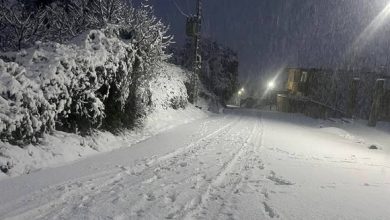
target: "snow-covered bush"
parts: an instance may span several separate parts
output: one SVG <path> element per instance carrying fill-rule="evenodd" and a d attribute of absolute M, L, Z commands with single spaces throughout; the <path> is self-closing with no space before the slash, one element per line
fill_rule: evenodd
<path fill-rule="evenodd" d="M 147 85 L 156 76 L 155 65 L 167 58 L 163 50 L 169 45 L 171 37 L 167 36 L 167 28 L 153 14 L 152 8 L 145 5 L 136 10 L 127 5 L 130 10 L 126 15 L 115 20 L 116 24 L 108 24 L 104 29 L 87 31 L 73 39 L 71 44 L 63 44 L 51 42 L 44 43 L 38 42 L 31 48 L 17 52 L 9 52 L 0 54 L 0 75 L 2 84 L 0 94 L 0 136 L 2 140 L 19 144 L 34 142 L 44 133 L 55 129 L 85 133 L 94 128 L 102 127 L 111 131 L 115 131 L 125 128 L 130 128 L 135 125 L 137 119 L 146 114 L 150 105 L 150 92 Z"/>
<path fill-rule="evenodd" d="M 147 90 L 149 91 L 153 91 L 148 99 L 150 101 L 150 105 L 152 109 L 160 108 L 165 109 L 171 108 L 176 109 L 185 108 L 188 104 L 188 95 L 185 83 L 189 81 L 190 72 L 171 64 L 167 64 L 163 62 L 158 64 L 158 68 L 155 70 L 159 76 L 152 80 Z"/>
<path fill-rule="evenodd" d="M 128 14 L 121 24 L 109 27 L 107 31 L 108 36 L 119 38 L 131 46 L 127 56 L 127 62 L 122 62 L 122 68 L 107 86 L 109 92 L 109 96 L 105 103 L 106 111 L 106 118 L 104 127 L 112 131 L 125 127 L 130 128 L 137 124 L 137 119 L 141 118 L 147 114 L 150 103 L 147 100 L 150 95 L 147 89 L 149 83 L 155 76 L 156 71 L 153 69 L 157 68 L 156 64 L 168 58 L 164 51 L 171 42 L 171 37 L 167 35 L 168 28 L 153 15 L 153 10 L 150 6 L 144 5 L 140 9 L 136 10 L 132 14 Z"/>
<path fill-rule="evenodd" d="M 26 69 L 20 66 L 16 63 L 7 63 L 0 59 L 0 139 L 15 144 L 22 144 L 27 140 L 36 143 L 43 133 L 48 132 L 53 130 L 54 126 L 55 111 L 46 99 L 39 85 L 27 78 L 26 73 Z"/>

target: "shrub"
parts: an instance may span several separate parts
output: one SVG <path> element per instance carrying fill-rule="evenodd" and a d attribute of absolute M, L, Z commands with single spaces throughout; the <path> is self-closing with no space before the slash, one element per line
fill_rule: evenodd
<path fill-rule="evenodd" d="M 99 14 L 94 7 L 104 7 L 100 5 L 82 5 L 83 1 L 76 1 L 71 10 L 79 10 L 88 8 L 89 18 L 87 27 L 97 25 L 98 21 L 103 21 L 104 29 L 87 31 L 73 39 L 70 44 L 62 44 L 51 42 L 44 43 L 38 42 L 28 49 L 17 52 L 9 52 L 1 54 L 0 65 L 0 77 L 1 81 L 0 98 L 0 138 L 5 141 L 21 145 L 31 143 L 37 143 L 39 138 L 45 133 L 50 132 L 56 129 L 87 134 L 93 129 L 102 127 L 108 130 L 116 132 L 124 128 L 131 128 L 136 124 L 138 119 L 146 114 L 148 103 L 148 94 L 147 85 L 154 77 L 155 71 L 153 71 L 155 64 L 167 58 L 163 50 L 169 45 L 171 37 L 167 36 L 167 28 L 153 14 L 152 8 L 145 5 L 141 8 L 136 10 L 129 5 L 119 4 L 119 0 L 111 0 L 117 3 L 117 13 L 111 17 L 107 14 Z M 66 9 L 52 5 L 50 10 L 62 11 Z M 49 31 L 44 34 L 41 39 L 50 39 Z"/>

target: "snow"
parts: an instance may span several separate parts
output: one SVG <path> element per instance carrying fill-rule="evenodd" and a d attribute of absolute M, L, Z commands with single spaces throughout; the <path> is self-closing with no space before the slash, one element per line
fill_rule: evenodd
<path fill-rule="evenodd" d="M 129 147 L 163 131 L 174 127 L 184 123 L 188 123 L 194 120 L 208 116 L 208 113 L 202 111 L 191 106 L 186 109 L 174 110 L 172 109 L 162 110 L 152 113 L 146 120 L 144 127 L 136 129 L 132 131 L 128 131 L 118 136 L 116 136 L 109 132 L 97 131 L 91 136 L 84 137 L 74 134 L 57 131 L 52 135 L 46 135 L 41 145 L 29 145 L 23 148 L 17 147 L 0 141 L 0 150 L 2 157 L 0 157 L 0 164 L 6 164 L 6 161 L 11 161 L 12 168 L 9 175 L 14 176 L 36 172 L 42 168 L 55 167 L 66 164 L 70 162 L 94 155 L 125 147 Z M 0 178 L 6 178 L 6 175 L 2 175 Z"/>
<path fill-rule="evenodd" d="M 115 136 L 109 132 L 95 131 L 92 136 L 82 137 L 78 135 L 55 131 L 53 135 L 45 135 L 42 144 L 36 145 L 31 144 L 22 148 L 4 142 L 0 142 L 0 166 L 10 163 L 11 168 L 8 174 L 14 176 L 31 173 L 44 168 L 58 166 L 93 155 L 124 147 L 129 147 L 163 131 L 185 123 L 202 118 L 207 117 L 211 114 L 198 109 L 191 105 L 187 106 L 187 92 L 184 83 L 187 80 L 188 72 L 176 66 L 164 62 L 159 64 L 159 68 L 155 70 L 157 76 L 149 84 L 151 93 L 152 111 L 144 120 L 142 126 L 131 131 L 125 132 L 119 136 Z M 172 100 L 180 100 L 183 106 L 178 106 L 173 110 Z M 7 177 L 2 174 L 0 179 Z"/>
<path fill-rule="evenodd" d="M 144 42 L 131 43 L 118 37 L 119 26 L 110 25 L 101 30 L 89 30 L 80 35 L 68 44 L 61 44 L 53 42 L 37 42 L 33 47 L 16 52 L 0 53 L 0 111 L 0 132 L 1 140 L 20 145 L 31 143 L 38 143 L 42 134 L 51 132 L 55 130 L 74 131 L 76 126 L 80 132 L 85 132 L 83 127 L 100 128 L 106 116 L 106 109 L 105 103 L 109 98 L 109 89 L 102 89 L 116 86 L 120 91 L 118 101 L 119 109 L 123 109 L 128 99 L 136 99 L 129 96 L 130 88 L 137 87 L 136 95 L 146 100 L 146 95 L 149 91 L 147 85 L 158 71 L 151 70 L 154 64 L 160 62 L 163 69 L 167 64 L 162 61 L 167 56 L 162 53 L 163 45 L 158 45 L 162 40 L 156 39 L 155 45 L 146 52 L 142 50 Z M 171 86 L 171 93 L 164 97 L 173 97 L 186 104 L 185 88 L 183 80 L 185 76 L 175 78 L 178 74 L 173 75 L 161 74 L 177 80 Z M 136 78 L 134 68 L 139 68 L 140 77 L 135 84 Z M 146 107 L 140 106 L 137 113 L 144 111 Z M 164 69 L 178 72 L 171 66 Z M 139 67 L 134 66 L 135 60 L 139 60 Z M 181 74 L 188 73 L 181 70 Z M 165 79 L 165 86 L 169 85 Z M 161 105 L 160 101 L 155 106 Z M 183 103 L 180 107 L 186 107 Z M 144 62 L 145 59 L 151 59 Z"/>
<path fill-rule="evenodd" d="M 166 109 L 174 107 L 179 107 L 181 103 L 186 106 L 188 98 L 187 91 L 184 83 L 188 81 L 188 77 L 190 72 L 186 71 L 179 67 L 171 64 L 166 63 L 162 63 L 158 65 L 157 76 L 151 84 L 150 86 L 152 91 L 153 91 L 152 98 L 153 107 L 159 109 Z"/>
<path fill-rule="evenodd" d="M 366 126 L 367 121 L 353 121 L 342 119 L 323 120 L 313 119 L 297 114 L 291 114 L 234 108 L 225 110 L 223 114 L 213 114 L 158 133 L 154 133 L 139 143 L 107 153 L 97 155 L 63 166 L 46 169 L 22 176 L 0 180 L 0 216 L 4 219 L 269 219 L 387 219 L 390 214 L 388 207 L 390 200 L 390 127 L 388 123 L 382 123 L 375 129 Z M 166 114 L 175 119 L 181 114 L 185 119 L 198 110 L 192 108 L 188 110 L 166 110 Z M 161 114 L 148 117 L 152 126 Z M 379 150 L 369 150 L 371 144 L 378 144 Z M 106 141 L 107 145 L 117 145 Z M 151 126 L 144 129 L 151 131 Z"/>

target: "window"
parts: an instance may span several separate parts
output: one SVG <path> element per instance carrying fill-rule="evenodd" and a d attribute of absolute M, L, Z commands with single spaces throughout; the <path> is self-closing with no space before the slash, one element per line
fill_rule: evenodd
<path fill-rule="evenodd" d="M 307 72 L 303 72 L 301 78 L 301 82 L 306 83 L 307 82 L 308 74 Z"/>

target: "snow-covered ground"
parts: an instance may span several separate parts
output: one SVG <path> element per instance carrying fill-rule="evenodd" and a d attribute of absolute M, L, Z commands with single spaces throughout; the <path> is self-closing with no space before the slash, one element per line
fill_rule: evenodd
<path fill-rule="evenodd" d="M 23 148 L 17 147 L 0 141 L 0 164 L 5 164 L 10 161 L 12 168 L 7 175 L 14 176 L 31 173 L 47 167 L 55 167 L 59 166 L 94 155 L 125 147 L 130 147 L 135 144 L 173 127 L 193 121 L 201 118 L 208 117 L 209 113 L 200 110 L 192 106 L 190 106 L 185 109 L 173 110 L 175 109 L 161 109 L 154 112 L 146 118 L 144 127 L 125 132 L 117 137 L 109 132 L 96 131 L 92 136 L 83 137 L 79 135 L 56 131 L 53 135 L 46 135 L 42 144 L 38 145 L 29 145 Z M 4 173 L 0 172 L 0 180 L 8 177 Z"/>
<path fill-rule="evenodd" d="M 9 164 L 11 168 L 7 175 L 14 176 L 34 172 L 43 168 L 58 166 L 93 155 L 104 152 L 108 152 L 118 148 L 127 147 L 146 139 L 170 128 L 202 118 L 209 116 L 209 113 L 189 105 L 185 108 L 172 109 L 173 100 L 186 102 L 187 98 L 187 92 L 184 83 L 187 79 L 188 73 L 184 70 L 174 65 L 164 62 L 159 64 L 157 71 L 157 76 L 149 83 L 151 95 L 151 111 L 142 122 L 142 126 L 131 131 L 124 132 L 122 135 L 116 136 L 108 132 L 96 131 L 92 136 L 82 137 L 78 135 L 55 131 L 53 135 L 45 135 L 43 143 L 36 145 L 31 144 L 22 148 L 6 143 L 0 141 L 0 165 L 4 165 Z M 0 179 L 8 177 L 2 172 L 0 172 Z"/>
<path fill-rule="evenodd" d="M 342 120 L 326 121 L 312 119 L 296 114 L 287 114 L 253 110 L 227 109 L 224 114 L 214 115 L 196 120 L 150 137 L 130 148 L 122 148 L 108 153 L 96 155 L 64 166 L 46 169 L 22 176 L 0 180 L 0 219 L 273 219 L 388 219 L 390 199 L 390 126 L 384 123 L 377 129 L 365 127 L 364 122 L 346 122 Z M 375 145 L 380 149 L 370 150 L 370 145 Z"/>

